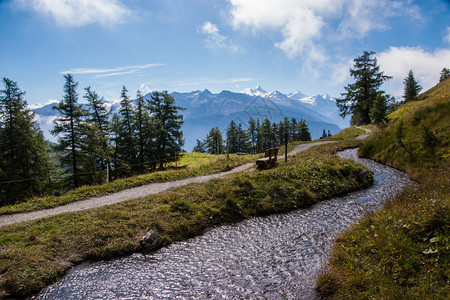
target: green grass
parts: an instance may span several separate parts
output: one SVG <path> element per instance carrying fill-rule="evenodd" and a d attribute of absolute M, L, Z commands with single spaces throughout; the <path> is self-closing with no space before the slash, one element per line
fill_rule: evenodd
<path fill-rule="evenodd" d="M 329 269 L 318 279 L 318 289 L 324 297 L 332 299 L 448 299 L 450 271 L 450 211 L 449 182 L 450 166 L 448 160 L 449 147 L 448 142 L 449 129 L 450 79 L 422 95 L 421 100 L 408 103 L 390 115 L 388 126 L 361 147 L 359 152 L 364 156 L 374 158 L 380 161 L 405 170 L 418 181 L 417 185 L 407 189 L 399 196 L 387 203 L 383 210 L 369 215 L 340 237 L 334 247 Z M 403 127 L 403 148 L 399 143 L 396 132 L 400 123 Z M 426 143 L 424 127 L 435 137 L 434 144 Z"/>
<path fill-rule="evenodd" d="M 226 155 L 214 155 L 199 153 L 182 153 L 178 165 L 178 171 L 175 170 L 175 164 L 169 164 L 168 170 L 155 172 L 116 180 L 112 183 L 92 186 L 84 186 L 69 192 L 61 196 L 36 197 L 22 203 L 0 207 L 0 215 L 5 214 L 9 214 L 39 210 L 51 208 L 97 196 L 109 194 L 130 188 L 140 186 L 151 183 L 160 182 L 173 181 L 198 176 L 211 174 L 229 170 L 230 169 L 243 164 L 256 161 L 261 155 L 241 155 L 231 154 L 228 161 Z"/>
<path fill-rule="evenodd" d="M 37 220 L 0 227 L 0 297 L 29 295 L 52 283 L 72 266 L 86 260 L 115 258 L 141 250 L 139 240 L 150 229 L 156 231 L 163 237 L 164 245 L 200 234 L 207 228 L 218 224 L 240 220 L 253 216 L 284 212 L 301 207 L 305 207 L 322 200 L 370 185 L 374 178 L 369 171 L 366 177 L 361 178 L 361 171 L 364 167 L 352 161 L 341 159 L 331 154 L 341 147 L 345 147 L 347 143 L 336 143 L 313 148 L 290 158 L 287 163 L 281 162 L 277 168 L 263 171 L 242 172 L 225 178 L 186 186 L 160 194 L 127 201 L 114 205 L 79 212 L 67 213 Z"/>

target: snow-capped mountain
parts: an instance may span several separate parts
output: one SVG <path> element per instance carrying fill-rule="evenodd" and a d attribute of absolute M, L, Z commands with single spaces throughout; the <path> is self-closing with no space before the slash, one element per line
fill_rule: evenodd
<path fill-rule="evenodd" d="M 252 96 L 258 96 L 265 97 L 267 93 L 262 87 L 258 85 L 255 89 L 248 88 L 241 91 L 241 93 L 246 94 Z"/>
<path fill-rule="evenodd" d="M 289 94 L 284 94 L 278 91 L 267 92 L 260 85 L 254 89 L 246 89 L 240 92 L 223 91 L 217 94 L 212 93 L 206 89 L 202 91 L 195 91 L 187 93 L 171 93 L 175 100 L 177 105 L 185 108 L 182 112 L 184 119 L 183 131 L 185 140 L 185 149 L 190 152 L 198 139 L 203 140 L 211 128 L 217 126 L 224 133 L 231 120 L 241 123 L 245 128 L 250 117 L 261 121 L 267 117 L 272 122 L 278 122 L 286 117 L 299 119 L 305 119 L 309 127 L 313 140 L 321 136 L 323 129 L 330 130 L 333 134 L 348 126 L 348 120 L 344 120 L 338 116 L 338 111 L 334 99 L 327 94 L 323 95 L 306 96 L 299 91 Z M 55 142 L 55 138 L 48 133 L 53 127 L 53 121 L 57 116 L 57 112 L 51 108 L 52 104 L 33 109 L 46 138 Z M 119 102 L 112 103 L 108 101 L 107 105 L 113 113 L 119 109 Z M 151 97 L 148 93 L 145 98 Z"/>

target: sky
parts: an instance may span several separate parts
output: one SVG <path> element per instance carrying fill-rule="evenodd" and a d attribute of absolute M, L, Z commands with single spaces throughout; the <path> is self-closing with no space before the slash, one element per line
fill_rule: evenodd
<path fill-rule="evenodd" d="M 79 84 L 78 91 L 80 102 L 88 85 L 107 100 L 119 100 L 123 85 L 133 97 L 138 89 L 144 93 L 155 90 L 186 92 L 208 89 L 215 94 L 223 90 L 238 91 L 260 85 L 267 91 L 294 92 L 298 90 L 307 95 L 327 93 L 336 98 L 345 91 L 344 86 L 353 81 L 349 74 L 354 59 L 365 51 L 374 51 L 382 72 L 394 77 L 381 88 L 400 100 L 403 92 L 403 81 L 411 69 L 425 91 L 438 83 L 440 71 L 445 67 L 450 68 L 450 0 L 158 0 L 0 0 L 0 76 L 16 81 L 21 89 L 26 91 L 26 99 L 31 106 L 40 105 L 63 98 L 64 74 L 71 73 Z"/>

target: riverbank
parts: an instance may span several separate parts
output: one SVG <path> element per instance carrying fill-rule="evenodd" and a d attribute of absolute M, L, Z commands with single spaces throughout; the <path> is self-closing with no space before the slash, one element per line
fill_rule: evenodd
<path fill-rule="evenodd" d="M 388 202 L 385 208 L 379 212 L 371 214 L 339 238 L 334 248 L 329 270 L 318 279 L 318 287 L 323 297 L 333 299 L 447 299 L 450 292 L 450 182 L 449 143 L 450 121 L 450 79 L 420 96 L 419 101 L 413 101 L 406 104 L 389 116 L 389 126 L 359 148 L 361 155 L 404 170 L 417 181 L 418 185 L 405 190 L 402 194 Z"/>
<path fill-rule="evenodd" d="M 306 207 L 319 201 L 357 189 L 369 186 L 373 180 L 371 173 L 364 167 L 351 161 L 339 159 L 333 155 L 338 149 L 359 145 L 359 141 L 354 140 L 315 147 L 292 157 L 286 164 L 280 162 L 280 166 L 271 170 L 240 173 L 236 175 L 203 183 L 189 185 L 160 194 L 127 201 L 118 204 L 80 212 L 66 213 L 42 219 L 0 227 L 0 248 L 2 252 L 0 258 L 0 294 L 3 298 L 9 295 L 20 296 L 29 295 L 52 283 L 74 265 L 86 260 L 110 259 L 142 250 L 139 241 L 148 230 L 156 231 L 163 239 L 162 246 L 200 234 L 206 229 L 215 225 L 244 219 L 251 216 L 283 212 L 302 207 Z"/>
<path fill-rule="evenodd" d="M 252 217 L 240 222 L 216 226 L 193 238 L 174 243 L 151 253 L 134 253 L 123 258 L 83 264 L 72 269 L 66 276 L 37 295 L 32 299 L 96 299 L 100 298 L 117 299 L 262 299 L 319 299 L 315 289 L 315 280 L 330 258 L 330 250 L 338 234 L 346 230 L 368 212 L 379 209 L 388 197 L 401 191 L 412 182 L 405 173 L 370 160 L 357 158 L 357 148 L 340 151 L 337 156 L 355 160 L 374 172 L 375 182 L 370 187 L 317 203 L 310 207 L 280 214 L 272 214 L 268 216 Z"/>

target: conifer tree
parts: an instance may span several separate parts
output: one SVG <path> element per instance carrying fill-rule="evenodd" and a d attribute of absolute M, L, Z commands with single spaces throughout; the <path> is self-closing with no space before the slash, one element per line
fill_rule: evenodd
<path fill-rule="evenodd" d="M 259 133 L 259 137 L 261 141 L 261 149 L 263 149 L 259 152 L 263 152 L 267 149 L 272 148 L 273 144 L 274 137 L 273 134 L 273 129 L 269 119 L 265 118 L 261 124 Z"/>
<path fill-rule="evenodd" d="M 236 153 L 239 151 L 238 148 L 238 132 L 236 122 L 235 124 L 234 120 L 231 120 L 226 132 L 226 141 L 229 153 Z"/>
<path fill-rule="evenodd" d="M 405 102 L 416 100 L 422 88 L 415 78 L 412 70 L 410 70 L 407 77 L 403 80 L 404 86 L 404 93 L 403 97 Z"/>
<path fill-rule="evenodd" d="M 109 120 L 109 113 L 105 105 L 104 98 L 99 96 L 95 91 L 91 90 L 91 86 L 84 89 L 86 92 L 84 96 L 88 103 L 89 114 L 87 118 L 88 124 L 88 134 L 86 138 L 88 147 L 87 153 L 88 161 L 92 170 L 92 181 L 97 183 L 102 181 L 102 178 L 97 178 L 96 171 L 101 170 L 105 170 L 110 164 L 112 153 L 110 146 L 110 136 L 111 132 Z"/>
<path fill-rule="evenodd" d="M 154 135 L 156 143 L 155 152 L 155 157 L 159 162 L 161 170 L 165 163 L 174 160 L 174 153 L 175 151 L 179 152 L 184 143 L 181 127 L 183 123 L 183 116 L 178 111 L 184 109 L 176 105 L 174 99 L 167 91 L 159 92 L 153 92 L 149 101 L 149 107 L 153 118 L 154 130 Z"/>
<path fill-rule="evenodd" d="M 302 119 L 298 122 L 297 129 L 298 127 L 298 135 L 297 140 L 300 141 L 311 141 L 311 135 L 307 123 L 306 125 L 306 120 Z"/>
<path fill-rule="evenodd" d="M 213 127 L 209 132 L 206 138 L 204 143 L 206 152 L 210 154 L 220 154 L 224 152 L 223 138 L 221 133 L 218 127 Z"/>
<path fill-rule="evenodd" d="M 236 147 L 237 153 L 242 153 L 247 152 L 247 151 L 249 147 L 249 139 L 247 133 L 243 128 L 241 123 L 240 122 L 237 128 L 237 134 Z"/>
<path fill-rule="evenodd" d="M 145 170 L 144 163 L 152 160 L 153 153 L 152 152 L 152 143 L 153 125 L 152 127 L 150 116 L 147 110 L 148 108 L 145 102 L 144 97 L 139 90 L 137 92 L 136 107 L 134 119 L 135 125 L 137 144 L 137 158 L 139 162 L 139 169 L 141 173 Z"/>
<path fill-rule="evenodd" d="M 125 86 L 123 86 L 121 95 L 120 108 L 116 117 L 114 118 L 116 122 L 114 126 L 115 134 L 115 141 L 114 139 L 115 147 L 115 174 L 121 177 L 125 175 L 133 174 L 138 168 L 137 164 L 136 147 L 137 141 L 136 143 L 135 132 L 134 111 L 131 100 L 128 95 L 128 91 Z"/>
<path fill-rule="evenodd" d="M 248 126 L 249 148 L 249 152 L 255 154 L 257 150 L 257 141 L 258 129 L 256 123 L 254 119 L 250 117 L 250 118 L 248 121 Z"/>
<path fill-rule="evenodd" d="M 34 120 L 34 114 L 28 109 L 26 100 L 24 98 L 25 93 L 19 89 L 17 83 L 7 78 L 3 78 L 4 89 L 0 91 L 0 206 L 15 203 L 33 195 L 42 193 L 48 185 L 49 181 L 49 170 L 48 145 L 44 140 L 43 135 L 37 124 Z"/>
<path fill-rule="evenodd" d="M 348 84 L 345 88 L 346 92 L 341 94 L 344 98 L 340 99 L 336 99 L 336 103 L 340 111 L 340 115 L 344 117 L 349 114 L 352 114 L 351 124 L 360 125 L 369 124 L 371 120 L 369 115 L 380 88 L 383 83 L 392 77 L 384 75 L 380 70 L 376 58 L 371 57 L 376 53 L 371 51 L 364 51 L 363 55 L 358 57 L 354 61 L 354 69 L 350 69 L 350 75 L 355 78 L 355 83 Z"/>
<path fill-rule="evenodd" d="M 377 95 L 372 108 L 370 112 L 370 117 L 373 123 L 379 125 L 385 125 L 387 121 L 388 104 L 390 100 L 389 96 L 380 91 Z"/>
<path fill-rule="evenodd" d="M 78 83 L 74 81 L 72 74 L 66 74 L 64 77 L 66 81 L 64 87 L 65 95 L 58 105 L 53 106 L 59 113 L 59 117 L 54 122 L 54 127 L 50 133 L 58 137 L 58 141 L 55 147 L 59 154 L 62 166 L 66 173 L 71 173 L 67 184 L 71 188 L 76 188 L 84 184 L 82 176 L 86 171 L 82 167 L 83 151 L 85 148 L 86 125 L 85 118 L 87 113 L 78 103 L 78 95 L 76 91 Z"/>
<path fill-rule="evenodd" d="M 450 69 L 446 68 L 443 68 L 443 69 L 440 74 L 439 84 L 440 83 L 444 81 L 448 78 L 450 78 Z"/>
<path fill-rule="evenodd" d="M 196 141 L 196 146 L 194 146 L 193 151 L 193 152 L 204 153 L 206 152 L 205 145 L 205 143 L 201 141 L 198 138 Z"/>

